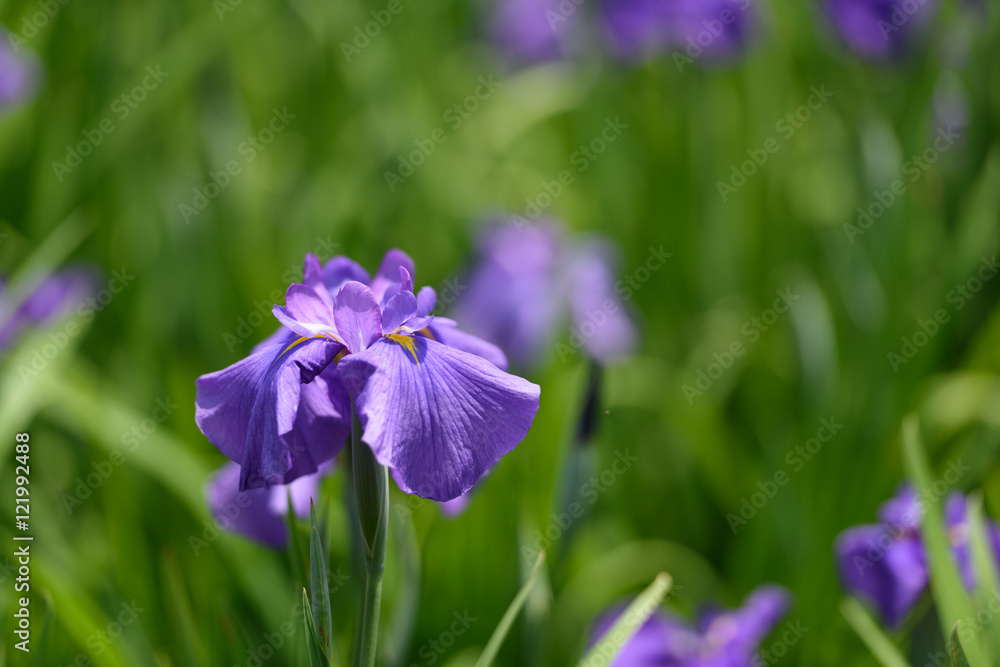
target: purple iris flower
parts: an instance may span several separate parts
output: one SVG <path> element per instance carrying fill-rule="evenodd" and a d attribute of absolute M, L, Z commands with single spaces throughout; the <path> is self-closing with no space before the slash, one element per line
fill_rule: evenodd
<path fill-rule="evenodd" d="M 226 530 L 241 534 L 263 544 L 282 549 L 287 543 L 287 533 L 284 517 L 288 514 L 290 494 L 292 509 L 297 517 L 306 518 L 310 511 L 310 501 L 318 501 L 321 479 L 333 465 L 328 463 L 321 466 L 317 473 L 300 477 L 288 485 L 239 491 L 240 465 L 230 461 L 217 471 L 207 483 L 205 492 L 210 511 L 217 522 Z"/>
<path fill-rule="evenodd" d="M 38 78 L 38 66 L 34 60 L 18 55 L 12 48 L 6 32 L 0 29 L 0 109 L 17 103 L 32 95 Z"/>
<path fill-rule="evenodd" d="M 738 609 L 705 613 L 696 628 L 677 617 L 662 611 L 655 613 L 625 645 L 621 647 L 612 663 L 612 667 L 747 667 L 758 652 L 760 643 L 785 614 L 790 604 L 790 595 L 780 586 L 768 585 L 756 589 Z M 600 618 L 594 629 L 595 644 L 608 632 L 623 609 L 618 609 Z"/>
<path fill-rule="evenodd" d="M 618 57 L 631 61 L 657 56 L 673 48 L 693 61 L 704 56 L 713 61 L 730 58 L 743 50 L 752 35 L 757 20 L 751 0 L 605 0 L 601 8 L 606 37 L 612 50 Z"/>
<path fill-rule="evenodd" d="M 862 57 L 877 60 L 882 60 L 900 56 L 910 48 L 919 34 L 933 19 L 939 7 L 939 0 L 824 0 L 824 11 L 834 28 L 848 47 Z"/>
<path fill-rule="evenodd" d="M 531 225 L 501 225 L 488 230 L 480 245 L 480 258 L 455 309 L 456 318 L 473 333 L 497 344 L 521 367 L 538 365 L 552 346 L 564 358 L 581 347 L 598 362 L 612 361 L 631 352 L 636 342 L 636 331 L 623 303 L 613 270 L 617 259 L 611 243 L 598 238 L 572 239 L 564 237 L 553 223 L 547 221 Z M 572 328 L 560 329 L 567 319 L 572 319 Z"/>
<path fill-rule="evenodd" d="M 849 592 L 872 603 L 888 626 L 898 627 L 929 585 L 929 566 L 919 530 L 922 514 L 922 507 L 912 487 L 903 484 L 895 497 L 882 505 L 879 510 L 880 524 L 864 525 L 849 528 L 838 536 L 835 546 L 838 568 L 842 582 Z M 959 565 L 964 583 L 971 589 L 976 581 L 969 554 L 969 533 L 966 518 L 966 498 L 955 491 L 945 501 L 945 518 L 953 556 Z M 991 521 L 988 526 L 989 538 L 995 555 L 1000 560 L 1000 531 Z"/>
<path fill-rule="evenodd" d="M 67 313 L 70 308 L 83 302 L 94 290 L 96 279 L 95 272 L 87 268 L 72 268 L 45 276 L 19 304 L 6 303 L 5 297 L 9 294 L 0 280 L 0 351 L 10 346 L 20 333 L 27 328 L 45 326 Z"/>
<path fill-rule="evenodd" d="M 458 330 L 453 321 L 432 316 L 437 294 L 428 286 L 414 293 L 412 260 L 399 250 L 390 250 L 372 280 L 364 269 L 346 257 L 336 257 L 322 266 L 313 254 L 306 257 L 303 281 L 288 288 L 285 306 L 275 306 L 274 315 L 286 327 L 256 348 L 247 359 L 197 380 L 196 422 L 209 440 L 231 459 L 241 464 L 240 490 L 290 482 L 315 470 L 339 451 L 349 434 L 352 402 L 364 432 L 362 438 L 380 464 L 388 467 L 402 491 L 447 502 L 469 490 L 477 479 L 524 438 L 538 410 L 540 387 L 503 371 L 507 361 L 498 348 Z"/>

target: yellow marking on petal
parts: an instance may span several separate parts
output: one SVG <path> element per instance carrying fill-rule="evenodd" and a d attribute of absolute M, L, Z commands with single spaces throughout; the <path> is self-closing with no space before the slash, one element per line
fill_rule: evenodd
<path fill-rule="evenodd" d="M 307 337 L 301 337 L 294 341 L 287 347 L 281 352 L 275 360 L 275 364 L 279 360 L 288 352 L 293 348 L 305 341 L 310 339 Z"/>
<path fill-rule="evenodd" d="M 420 362 L 415 347 L 415 342 L 412 336 L 404 336 L 397 334 L 393 334 L 386 336 L 386 337 L 401 345 L 403 347 L 410 352 L 420 368 Z"/>
<path fill-rule="evenodd" d="M 320 338 L 324 338 L 343 345 L 345 349 L 339 353 L 335 361 L 338 361 L 347 351 L 346 345 L 336 337 L 326 332 L 324 332 L 311 337 L 301 336 L 285 348 L 275 359 L 272 366 L 276 364 L 291 350 L 305 341 Z"/>

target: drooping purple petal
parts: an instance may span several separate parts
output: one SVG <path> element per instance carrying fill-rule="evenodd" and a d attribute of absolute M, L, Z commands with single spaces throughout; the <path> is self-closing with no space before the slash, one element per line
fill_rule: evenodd
<path fill-rule="evenodd" d="M 667 50 L 671 41 L 670 24 L 674 14 L 669 0 L 604 0 L 600 6 L 606 38 L 613 53 L 624 60 L 635 61 L 657 55 Z"/>
<path fill-rule="evenodd" d="M 783 587 L 772 585 L 764 585 L 752 592 L 738 609 L 706 614 L 702 619 L 702 644 L 699 654 L 703 659 L 707 658 L 706 664 L 735 665 L 749 664 L 759 648 L 760 643 L 787 612 L 791 604 L 791 596 Z M 712 659 L 720 661 L 715 663 Z"/>
<path fill-rule="evenodd" d="M 401 490 L 444 502 L 464 494 L 488 470 L 524 438 L 538 409 L 540 387 L 502 372 L 486 360 L 422 337 L 382 338 L 364 352 L 350 355 L 339 361 L 338 372 L 345 387 L 353 398 L 364 430 L 363 441 L 371 447 L 378 461 L 391 468 Z"/>
<path fill-rule="evenodd" d="M 656 611 L 639 629 L 630 641 L 620 647 L 613 637 L 606 636 L 625 609 L 625 605 L 619 605 L 603 615 L 597 621 L 591 634 L 592 639 L 587 651 L 607 640 L 609 650 L 618 649 L 615 659 L 610 663 L 611 667 L 684 667 L 695 664 L 688 661 L 697 656 L 700 639 L 698 633 L 681 620 L 661 610 Z"/>
<path fill-rule="evenodd" d="M 260 488 L 241 492 L 239 488 L 240 476 L 240 465 L 230 460 L 209 479 L 205 489 L 207 504 L 212 515 L 221 527 L 226 530 L 239 533 L 254 540 L 275 548 L 283 548 L 287 541 L 287 531 L 281 516 L 271 510 L 272 490 Z"/>
<path fill-rule="evenodd" d="M 304 446 L 288 447 L 288 438 L 298 442 L 299 434 L 292 436 L 298 417 L 302 384 L 311 382 L 333 359 L 343 346 L 323 338 L 312 338 L 288 347 L 281 343 L 262 349 L 228 368 L 200 377 L 197 382 L 196 422 L 206 437 L 228 457 L 241 464 L 241 490 L 277 483 L 286 483 L 302 474 L 314 472 L 325 459 L 329 447 L 314 452 L 307 437 Z M 338 410 L 331 405 L 324 407 L 323 414 L 328 415 Z M 319 396 L 309 393 L 310 399 L 320 400 Z M 305 402 L 304 409 L 310 410 L 310 402 Z"/>
<path fill-rule="evenodd" d="M 313 287 L 302 284 L 292 284 L 286 292 L 286 306 L 274 306 L 273 314 L 283 325 L 300 336 L 313 337 L 325 334 L 337 336 L 337 330 L 332 313 L 328 304 L 329 299 L 324 300 Z"/>
<path fill-rule="evenodd" d="M 377 272 L 371 283 L 371 290 L 378 304 L 383 305 L 391 298 L 402 289 L 402 275 L 400 269 L 404 269 L 409 277 L 412 287 L 412 280 L 415 275 L 415 269 L 413 261 L 406 253 L 397 249 L 391 249 L 384 256 Z"/>
<path fill-rule="evenodd" d="M 875 606 L 886 623 L 893 627 L 898 626 L 919 599 L 928 584 L 928 572 L 923 548 L 918 537 L 913 534 L 894 531 L 882 525 L 866 525 L 851 528 L 841 533 L 836 540 L 835 549 L 839 574 L 845 588 L 854 595 L 865 599 Z"/>
<path fill-rule="evenodd" d="M 516 60 L 530 64 L 559 59 L 566 54 L 563 44 L 572 34 L 578 19 L 576 12 L 560 12 L 559 0 L 499 0 L 490 21 L 493 40 L 504 54 Z"/>
<path fill-rule="evenodd" d="M 0 350 L 8 346 L 26 327 L 42 327 L 84 303 L 86 299 L 94 293 L 98 280 L 98 275 L 95 270 L 83 267 L 65 269 L 46 276 L 18 303 L 9 302 L 11 292 L 5 291 L 0 284 Z"/>
<path fill-rule="evenodd" d="M 460 330 L 454 321 L 443 318 L 436 318 L 428 328 L 429 337 L 446 345 L 483 358 L 501 370 L 505 372 L 508 368 L 508 361 L 506 356 L 499 347 L 487 341 Z"/>

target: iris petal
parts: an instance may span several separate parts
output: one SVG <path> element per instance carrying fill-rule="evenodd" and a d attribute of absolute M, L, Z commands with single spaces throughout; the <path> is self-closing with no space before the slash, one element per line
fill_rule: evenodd
<path fill-rule="evenodd" d="M 385 304 L 388 300 L 402 289 L 401 268 L 406 270 L 407 274 L 412 278 L 415 274 L 415 269 L 413 261 L 406 253 L 397 249 L 391 249 L 386 253 L 374 278 L 371 283 L 371 289 L 378 303 Z"/>
<path fill-rule="evenodd" d="M 417 311 L 417 300 L 413 293 L 405 290 L 399 292 L 387 302 L 382 312 L 382 332 L 386 334 L 394 332 L 416 315 Z"/>
<path fill-rule="evenodd" d="M 337 330 L 351 353 L 360 353 L 381 336 L 381 315 L 378 303 L 372 291 L 365 285 L 355 282 L 348 282 L 342 287 L 335 300 L 334 314 Z"/>
<path fill-rule="evenodd" d="M 507 357 L 499 347 L 487 341 L 459 329 L 453 321 L 442 318 L 436 318 L 428 328 L 431 335 L 434 339 L 446 345 L 483 358 L 501 370 L 506 371 L 508 367 Z"/>
<path fill-rule="evenodd" d="M 327 302 L 322 299 L 315 288 L 303 284 L 292 284 L 286 292 L 286 306 L 275 306 L 272 313 L 286 327 L 300 336 L 312 337 L 328 333 L 336 337 L 337 330 L 333 317 Z"/>
<path fill-rule="evenodd" d="M 540 387 L 518 377 L 504 373 L 486 360 L 423 337 L 382 338 L 363 353 L 349 355 L 339 362 L 338 372 L 345 387 L 355 400 L 355 407 L 364 430 L 363 441 L 371 447 L 378 461 L 392 469 L 393 475 L 402 490 L 439 501 L 448 501 L 468 491 L 476 481 L 524 438 L 539 407 Z"/>
<path fill-rule="evenodd" d="M 327 367 L 343 346 L 323 338 L 312 338 L 287 347 L 284 342 L 264 348 L 228 368 L 200 377 L 197 382 L 196 422 L 206 437 L 228 457 L 242 465 L 241 490 L 277 483 L 286 483 L 303 474 L 315 472 L 318 464 L 331 457 L 329 444 L 320 445 L 312 439 L 291 435 L 296 426 L 300 409 L 318 412 L 320 418 L 343 413 L 330 400 L 309 389 L 306 402 L 301 400 L 301 385 L 310 382 Z"/>

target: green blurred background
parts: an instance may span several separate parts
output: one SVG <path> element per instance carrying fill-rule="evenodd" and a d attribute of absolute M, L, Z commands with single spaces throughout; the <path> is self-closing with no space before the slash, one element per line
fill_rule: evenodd
<path fill-rule="evenodd" d="M 760 582 L 780 582 L 796 596 L 788 618 L 810 629 L 780 665 L 873 665 L 872 659 L 841 616 L 831 543 L 846 526 L 869 521 L 904 476 L 897 438 L 902 416 L 919 411 L 935 463 L 959 457 L 973 468 L 959 486 L 984 489 L 988 512 L 1000 517 L 1000 337 L 999 280 L 990 281 L 959 310 L 946 297 L 997 251 L 1000 216 L 1000 36 L 996 10 L 973 22 L 949 2 L 926 42 L 907 61 L 868 65 L 840 49 L 812 4 L 781 0 L 763 6 L 763 27 L 748 54 L 729 65 L 678 69 L 668 57 L 631 68 L 605 57 L 596 41 L 573 61 L 512 69 L 483 36 L 489 6 L 463 0 L 404 0 L 404 10 L 348 64 L 340 48 L 380 3 L 246 0 L 223 13 L 209 2 L 69 2 L 26 45 L 45 65 L 36 99 L 0 117 L 0 268 L 6 276 L 38 266 L 87 263 L 135 276 L 68 347 L 26 382 L 18 371 L 49 338 L 46 330 L 26 338 L 0 365 L 0 498 L 13 498 L 13 433 L 32 435 L 33 638 L 44 652 L 24 662 L 8 633 L 13 595 L 12 546 L 0 553 L 1 664 L 94 665 L 242 665 L 285 621 L 294 620 L 295 632 L 265 665 L 303 665 L 301 622 L 292 612 L 299 593 L 285 554 L 224 534 L 197 551 L 189 538 L 206 536 L 203 483 L 224 460 L 194 423 L 195 378 L 240 360 L 274 325 L 239 326 L 297 276 L 304 253 L 347 254 L 373 270 L 385 249 L 398 246 L 416 259 L 418 283 L 443 288 L 463 274 L 486 215 L 519 212 L 565 169 L 575 178 L 547 209 L 573 230 L 601 232 L 620 245 L 622 277 L 644 264 L 652 246 L 673 255 L 631 299 L 643 334 L 639 352 L 604 375 L 596 445 L 602 470 L 625 448 L 640 459 L 594 502 L 568 549 L 556 539 L 546 577 L 500 655 L 506 665 L 569 665 L 579 656 L 595 615 L 668 570 L 678 585 L 668 604 L 686 614 L 710 600 L 734 606 Z M 427 648 L 464 611 L 478 620 L 434 663 L 464 665 L 473 661 L 526 575 L 521 547 L 547 526 L 561 468 L 583 399 L 587 363 L 553 355 L 545 369 L 528 375 L 542 386 L 542 408 L 528 438 L 487 478 L 464 515 L 446 520 L 432 503 L 413 503 L 394 489 L 383 632 L 387 665 L 429 664 Z M 936 135 L 935 99 L 944 91 L 957 91 L 967 110 L 961 138 L 860 237 L 844 230 Z M 351 577 L 333 596 L 335 629 L 343 647 L 350 633 L 356 598 L 339 474 L 326 484 L 331 570 Z M 737 191 L 722 199 L 717 184 L 776 132 L 775 124 L 808 100 L 813 85 L 834 93 Z M 699 397 L 684 393 L 734 341 L 749 342 L 741 326 L 770 307 L 779 288 L 800 298 Z M 440 126 L 448 137 L 413 175 L 390 191 L 384 173 Z M 941 307 L 951 319 L 896 373 L 887 357 Z M 791 480 L 735 534 L 726 518 L 781 469 Z M 455 130 L 441 116 L 489 75 L 503 84 Z M 785 457 L 832 417 L 844 428 L 797 472 Z M 57 178 L 53 165 L 107 118 L 115 127 L 78 166 Z M 609 117 L 628 126 L 582 173 L 570 156 L 600 133 Z M 64 497 L 117 450 L 125 461 L 70 513 Z M 195 216 L 181 210 L 232 159 L 242 170 Z M 250 163 L 240 144 L 269 124 L 276 109 L 295 116 Z M 123 119 L 112 103 L 147 77 L 147 66 L 168 74 Z M 178 406 L 132 450 L 122 437 L 153 414 L 159 400 Z M 0 3 L 2 22 L 17 31 L 37 2 Z M 125 604 L 142 608 L 115 639 L 103 641 Z M 0 543 L 12 545 L 12 502 L 4 501 Z M 948 57 L 957 44 L 971 53 L 963 65 Z"/>

